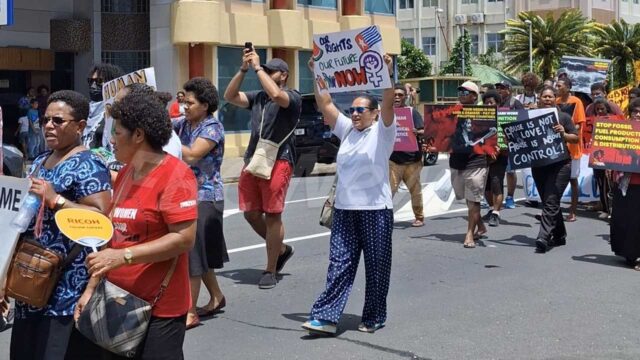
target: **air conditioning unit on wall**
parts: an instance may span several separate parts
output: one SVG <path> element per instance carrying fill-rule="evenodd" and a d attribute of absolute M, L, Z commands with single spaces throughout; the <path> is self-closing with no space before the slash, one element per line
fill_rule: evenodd
<path fill-rule="evenodd" d="M 464 14 L 456 14 L 454 17 L 455 24 L 458 25 L 465 25 L 467 22 L 467 16 Z"/>
<path fill-rule="evenodd" d="M 473 13 L 475 14 L 471 14 L 470 17 L 471 23 L 476 24 L 480 24 L 484 23 L 484 14 L 482 13 Z"/>

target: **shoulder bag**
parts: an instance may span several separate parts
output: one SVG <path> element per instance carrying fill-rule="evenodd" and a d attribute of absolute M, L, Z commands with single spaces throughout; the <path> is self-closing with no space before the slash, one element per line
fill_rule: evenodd
<path fill-rule="evenodd" d="M 75 326 L 80 333 L 97 345 L 115 354 L 129 358 L 135 357 L 143 340 L 145 339 L 153 308 L 161 298 L 168 285 L 177 265 L 178 256 L 173 261 L 161 285 L 158 293 L 151 303 L 144 300 L 122 289 L 105 279 L 97 285 L 91 298 L 82 311 Z"/>
<path fill-rule="evenodd" d="M 257 144 L 253 155 L 249 163 L 244 170 L 257 177 L 262 179 L 269 180 L 276 160 L 279 149 L 286 140 L 292 135 L 295 130 L 295 125 L 291 131 L 282 141 L 278 143 L 262 138 L 262 132 L 265 108 L 263 106 L 259 132 L 259 140 Z"/>
<path fill-rule="evenodd" d="M 79 254 L 82 250 L 82 246 L 74 244 L 66 257 L 55 251 L 45 248 L 35 239 L 21 235 L 13 255 L 8 271 L 5 290 L 7 296 L 37 308 L 43 308 L 48 302 L 59 281 L 60 277 L 64 270 Z M 37 239 L 41 236 L 44 213 L 44 200 L 42 200 L 36 219 L 34 234 Z M 46 158 L 35 169 L 31 174 L 37 174 Z"/>

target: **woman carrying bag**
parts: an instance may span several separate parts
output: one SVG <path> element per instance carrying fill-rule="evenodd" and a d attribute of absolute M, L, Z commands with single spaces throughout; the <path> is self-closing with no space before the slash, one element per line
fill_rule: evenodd
<path fill-rule="evenodd" d="M 188 253 L 194 244 L 197 214 L 197 185 L 192 171 L 187 165 L 161 149 L 170 140 L 172 130 L 168 112 L 156 96 L 131 92 L 112 106 L 111 113 L 115 122 L 115 131 L 111 140 L 117 161 L 127 164 L 119 173 L 114 187 L 114 201 L 110 214 L 115 229 L 113 238 L 105 249 L 88 255 L 87 266 L 92 278 L 77 306 L 75 316 L 80 331 L 103 348 L 87 344 L 85 358 L 118 359 L 124 356 L 139 359 L 182 359 L 186 316 L 191 304 L 188 268 Z M 117 302 L 109 296 L 108 291 L 120 292 L 127 297 L 146 304 L 146 310 L 120 314 L 109 314 L 115 306 L 99 309 L 94 296 Z M 129 328 L 130 322 L 122 324 L 123 331 L 109 339 L 98 331 L 105 323 L 140 313 L 139 322 L 145 324 L 145 328 Z M 95 318 L 96 310 L 104 310 L 104 318 Z"/>
<path fill-rule="evenodd" d="M 309 320 L 301 326 L 312 333 L 336 334 L 338 322 L 348 299 L 355 277 L 361 253 L 365 254 L 366 290 L 362 321 L 357 330 L 365 332 L 374 332 L 384 326 L 386 319 L 386 299 L 389 287 L 391 264 L 391 240 L 393 228 L 393 214 L 388 162 L 393 149 L 396 133 L 396 125 L 393 107 L 394 88 L 385 89 L 380 108 L 376 99 L 368 95 L 359 96 L 353 102 L 349 111 L 350 119 L 340 112 L 327 92 L 320 93 L 316 83 L 315 96 L 318 108 L 334 134 L 340 138 L 341 144 L 337 158 L 337 180 L 330 243 L 330 257 L 326 288 L 313 305 Z M 392 58 L 385 54 L 384 59 L 389 67 Z M 309 60 L 309 66 L 313 72 L 313 60 Z"/>

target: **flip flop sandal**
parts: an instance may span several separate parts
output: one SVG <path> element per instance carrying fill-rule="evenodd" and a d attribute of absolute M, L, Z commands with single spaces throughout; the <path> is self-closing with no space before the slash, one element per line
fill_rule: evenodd
<path fill-rule="evenodd" d="M 569 215 L 565 218 L 565 222 L 575 222 L 577 219 L 576 215 Z"/>
<path fill-rule="evenodd" d="M 474 243 L 463 243 L 463 247 L 466 248 L 475 248 L 476 246 L 476 244 Z"/>
<path fill-rule="evenodd" d="M 422 220 L 417 219 L 410 225 L 413 227 L 420 227 L 424 226 L 424 221 Z"/>

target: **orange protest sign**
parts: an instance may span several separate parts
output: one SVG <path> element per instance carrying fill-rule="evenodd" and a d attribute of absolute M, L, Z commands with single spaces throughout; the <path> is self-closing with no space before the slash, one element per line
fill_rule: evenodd
<path fill-rule="evenodd" d="M 109 218 L 102 214 L 94 211 L 82 209 L 63 209 L 56 212 L 55 219 L 57 225 L 61 232 L 71 240 L 85 246 L 93 248 L 95 252 L 97 248 L 107 243 L 111 238 L 113 234 L 113 226 Z"/>
<path fill-rule="evenodd" d="M 613 102 L 621 108 L 623 112 L 626 112 L 626 108 L 628 107 L 629 99 L 629 92 L 634 86 L 629 85 L 624 87 L 619 88 L 612 91 L 608 94 L 607 98 Z"/>

